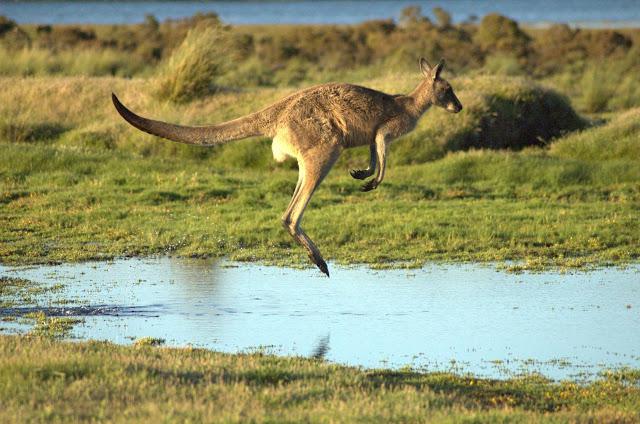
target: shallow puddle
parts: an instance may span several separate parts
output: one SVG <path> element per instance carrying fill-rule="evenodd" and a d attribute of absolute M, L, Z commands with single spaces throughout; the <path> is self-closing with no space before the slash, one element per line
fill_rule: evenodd
<path fill-rule="evenodd" d="M 37 306 L 20 305 L 0 312 L 5 315 L 18 315 L 42 309 L 48 315 L 83 316 L 84 322 L 73 329 L 75 338 L 107 339 L 121 344 L 146 336 L 166 339 L 167 345 L 205 347 L 220 351 L 233 352 L 261 349 L 284 355 L 322 355 L 330 361 L 367 367 L 412 367 L 420 370 L 470 372 L 479 376 L 506 377 L 525 372 L 539 372 L 551 378 L 589 378 L 606 368 L 626 366 L 640 368 L 640 264 L 623 270 L 614 268 L 567 274 L 551 273 L 513 274 L 497 271 L 491 266 L 469 265 L 433 265 L 417 270 L 371 270 L 364 267 L 331 266 L 332 276 L 329 280 L 314 269 L 300 270 L 231 262 L 158 258 L 32 267 L 0 267 L 0 275 L 25 278 L 48 285 L 63 284 L 64 288 Z M 18 323 L 2 323 L 5 332 L 24 329 Z M 66 299 L 66 304 L 57 304 L 54 299 Z"/>

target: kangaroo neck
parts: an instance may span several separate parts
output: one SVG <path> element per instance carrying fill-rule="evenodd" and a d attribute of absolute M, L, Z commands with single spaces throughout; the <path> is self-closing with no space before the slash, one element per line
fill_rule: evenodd
<path fill-rule="evenodd" d="M 409 95 L 413 100 L 413 104 L 415 109 L 415 113 L 419 116 L 426 112 L 430 108 L 432 104 L 432 98 L 433 94 L 431 81 L 424 79 L 418 85 Z"/>

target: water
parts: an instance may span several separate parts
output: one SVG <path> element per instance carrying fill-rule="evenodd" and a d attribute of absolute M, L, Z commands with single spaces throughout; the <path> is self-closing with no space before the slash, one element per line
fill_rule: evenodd
<path fill-rule="evenodd" d="M 433 7 L 440 6 L 450 12 L 456 23 L 465 20 L 472 15 L 480 17 L 492 12 L 497 12 L 526 23 L 566 22 L 581 26 L 638 26 L 640 22 L 640 3 L 636 0 L 569 0 L 565 1 L 543 0 L 533 3 L 527 0 L 468 0 L 442 1 L 393 0 L 369 1 L 224 1 L 156 1 L 131 2 L 127 1 L 42 1 L 32 2 L 0 0 L 0 13 L 20 23 L 97 23 L 104 24 L 141 22 L 146 14 L 152 14 L 161 20 L 191 16 L 198 12 L 216 12 L 226 23 L 237 24 L 282 23 L 352 23 L 375 19 L 398 18 L 402 9 L 409 5 L 420 5 L 424 14 L 429 14 Z"/>
<path fill-rule="evenodd" d="M 640 264 L 626 270 L 608 269 L 572 274 L 543 273 L 514 275 L 479 265 L 434 265 L 417 270 L 395 270 L 373 271 L 366 268 L 333 266 L 332 279 L 323 278 L 315 269 L 298 270 L 249 264 L 163 258 L 118 260 L 114 262 L 14 268 L 0 267 L 0 275 L 17 276 L 49 284 L 64 283 L 65 288 L 54 296 L 72 301 L 66 305 L 41 304 L 47 314 L 84 316 L 85 322 L 74 329 L 75 338 L 104 339 L 123 344 L 144 336 L 163 338 L 172 346 L 193 345 L 231 353 L 259 348 L 278 354 L 308 356 L 327 347 L 326 360 L 367 367 L 400 367 L 408 365 L 421 370 L 451 370 L 492 377 L 506 377 L 522 372 L 539 372 L 551 378 L 589 378 L 605 368 L 624 366 L 640 367 Z M 14 312 L 30 312 L 29 308 Z"/>

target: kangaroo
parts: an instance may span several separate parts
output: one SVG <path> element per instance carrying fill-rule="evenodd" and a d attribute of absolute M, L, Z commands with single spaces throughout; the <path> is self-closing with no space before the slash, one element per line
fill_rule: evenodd
<path fill-rule="evenodd" d="M 433 105 L 441 107 L 452 113 L 458 113 L 463 109 L 449 82 L 439 77 L 444 66 L 443 59 L 432 68 L 424 58 L 420 58 L 419 65 L 424 78 L 409 95 L 391 95 L 361 86 L 343 83 L 328 83 L 301 90 L 255 113 L 217 125 L 198 127 L 175 125 L 142 117 L 127 109 L 113 93 L 112 100 L 118 113 L 133 126 L 147 133 L 177 142 L 205 146 L 211 146 L 234 140 L 255 136 L 267 136 L 273 139 L 272 148 L 274 159 L 279 163 L 290 157 L 297 159 L 299 172 L 298 179 L 292 198 L 282 217 L 282 224 L 290 234 L 308 253 L 310 259 L 323 273 L 329 276 L 329 269 L 318 248 L 301 227 L 301 220 L 312 195 L 335 163 L 343 149 L 367 145 L 371 148 L 368 168 L 349 171 L 353 178 L 363 180 L 376 175 L 362 186 L 361 191 L 371 191 L 382 183 L 385 173 L 387 149 L 391 141 L 413 130 L 419 118 Z"/>

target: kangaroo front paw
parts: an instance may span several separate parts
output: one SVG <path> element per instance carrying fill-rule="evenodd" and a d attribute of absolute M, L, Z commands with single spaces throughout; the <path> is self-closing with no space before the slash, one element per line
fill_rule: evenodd
<path fill-rule="evenodd" d="M 378 184 L 379 184 L 376 179 L 373 179 L 368 181 L 361 187 L 361 191 L 365 192 L 370 191 L 377 188 Z"/>
<path fill-rule="evenodd" d="M 353 169 L 355 170 L 350 170 L 350 174 L 354 179 L 358 179 L 362 180 L 370 176 L 370 173 L 366 170 L 357 170 Z"/>

